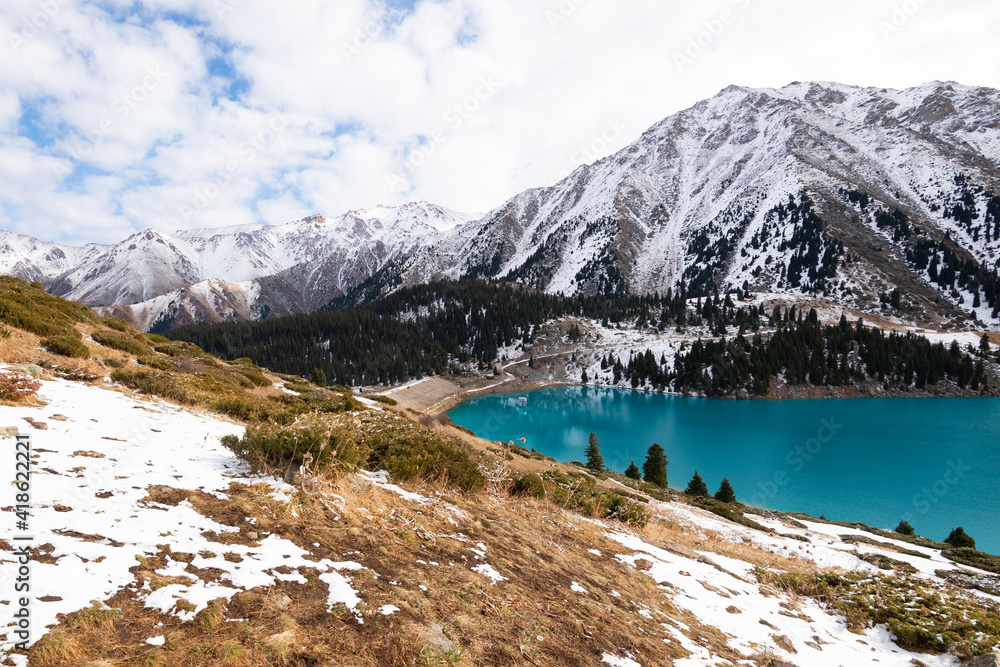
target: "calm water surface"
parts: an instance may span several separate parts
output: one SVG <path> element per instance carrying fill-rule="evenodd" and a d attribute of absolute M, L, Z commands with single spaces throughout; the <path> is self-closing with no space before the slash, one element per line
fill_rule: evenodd
<path fill-rule="evenodd" d="M 518 394 L 489 395 L 467 401 L 448 413 L 453 420 L 485 438 L 497 440 L 527 439 L 526 446 L 562 461 L 583 460 L 589 432 L 597 433 L 607 467 L 623 472 L 632 459 L 641 468 L 648 446 L 657 441 L 667 450 L 670 486 L 683 489 L 696 468 L 714 493 L 724 475 L 731 480 L 740 501 L 768 508 L 892 528 L 905 517 L 919 533 L 940 541 L 956 526 L 962 525 L 982 550 L 1000 554 L 1000 399 L 886 399 L 771 401 L 708 400 L 590 387 L 563 387 Z"/>

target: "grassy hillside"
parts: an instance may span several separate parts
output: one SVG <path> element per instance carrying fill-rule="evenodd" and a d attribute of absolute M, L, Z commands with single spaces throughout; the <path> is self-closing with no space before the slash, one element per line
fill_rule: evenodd
<path fill-rule="evenodd" d="M 34 400 L 0 402 L 0 423 L 36 426 L 35 512 L 41 527 L 33 552 L 33 573 L 45 594 L 35 604 L 40 619 L 50 604 L 63 609 L 27 655 L 32 666 L 79 665 L 587 665 L 750 664 L 760 666 L 823 664 L 943 664 L 937 653 L 966 657 L 1000 647 L 1000 605 L 979 595 L 993 580 L 955 563 L 938 545 L 850 526 L 761 512 L 741 505 L 685 497 L 610 473 L 592 473 L 525 450 L 514 443 L 488 442 L 425 415 L 262 369 L 246 360 L 221 361 L 193 345 L 150 336 L 43 294 L 36 285 L 0 282 L 0 318 L 8 335 L 0 341 L 0 361 L 39 375 L 42 385 Z M 42 340 L 57 334 L 87 349 L 84 357 L 45 349 Z M 10 566 L 14 546 L 0 539 L 0 571 Z M 993 561 L 962 549 L 961 562 L 984 567 Z"/>

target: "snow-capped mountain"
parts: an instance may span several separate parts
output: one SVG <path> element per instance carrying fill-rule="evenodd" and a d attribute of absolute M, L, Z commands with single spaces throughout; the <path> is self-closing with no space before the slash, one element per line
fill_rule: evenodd
<path fill-rule="evenodd" d="M 441 234 L 468 221 L 470 216 L 423 202 L 347 212 L 333 219 L 316 216 L 282 226 L 248 225 L 227 228 L 183 231 L 170 235 L 148 229 L 114 245 L 69 248 L 0 231 L 0 242 L 11 249 L 3 252 L 2 271 L 21 277 L 41 280 L 51 292 L 99 308 L 103 312 L 118 315 L 148 330 L 192 322 L 256 318 L 315 310 L 364 281 L 390 261 L 409 256 L 439 238 Z"/>
<path fill-rule="evenodd" d="M 75 247 L 40 241 L 34 238 L 0 229 L 0 273 L 19 277 L 28 280 L 44 280 L 48 277 L 61 274 L 71 270 L 102 251 L 103 246 L 92 244 L 81 247 Z"/>
<path fill-rule="evenodd" d="M 829 83 L 796 83 L 780 89 L 727 88 L 714 97 L 663 120 L 622 151 L 578 170 L 554 186 L 527 190 L 484 216 L 468 216 L 426 203 L 354 211 L 332 219 L 317 216 L 282 226 L 255 225 L 165 234 L 147 230 L 113 246 L 64 247 L 2 232 L 0 270 L 43 282 L 51 292 L 114 312 L 146 328 L 159 329 L 191 321 L 254 318 L 316 310 L 375 275 L 375 288 L 465 276 L 503 276 L 555 293 L 647 293 L 682 287 L 692 294 L 745 286 L 764 291 L 822 295 L 868 311 L 889 302 L 912 320 L 931 323 L 976 319 L 995 328 L 1000 318 L 1000 91 L 936 82 L 905 90 L 861 88 Z"/>
<path fill-rule="evenodd" d="M 993 272 L 1000 261 L 1000 130 L 1000 92 L 938 82 L 903 91 L 798 82 L 780 90 L 729 87 L 716 96 L 660 122 L 619 153 L 579 169 L 556 186 L 525 191 L 400 267 L 407 283 L 460 275 L 507 276 L 554 293 L 651 292 L 684 285 L 693 290 L 744 286 L 775 291 L 823 293 L 859 306 L 878 305 L 880 295 L 898 287 L 913 310 L 928 309 L 946 317 L 965 316 L 976 298 L 971 289 L 987 289 L 980 272 Z M 931 286 L 933 257 L 947 264 L 948 250 L 962 266 L 969 259 L 976 265 L 949 285 Z M 991 306 L 981 305 L 976 315 L 995 324 Z"/>

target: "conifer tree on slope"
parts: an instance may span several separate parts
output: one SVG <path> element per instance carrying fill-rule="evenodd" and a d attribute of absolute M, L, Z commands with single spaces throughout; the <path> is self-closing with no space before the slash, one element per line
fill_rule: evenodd
<path fill-rule="evenodd" d="M 647 449 L 647 456 L 643 466 L 643 479 L 647 482 L 654 484 L 663 488 L 667 488 L 667 458 L 663 449 L 659 444 L 655 443 Z"/>
<path fill-rule="evenodd" d="M 696 470 L 685 491 L 685 494 L 694 497 L 708 497 L 709 494 L 707 486 L 701 477 L 697 470 Z"/>
<path fill-rule="evenodd" d="M 640 469 L 636 465 L 634 461 L 632 461 L 629 466 L 624 472 L 625 476 L 631 479 L 636 480 L 641 480 L 642 476 Z"/>
<path fill-rule="evenodd" d="M 975 549 L 975 540 L 965 532 L 963 527 L 957 527 L 951 531 L 951 532 L 944 542 L 956 548 L 970 548 Z"/>
<path fill-rule="evenodd" d="M 717 492 L 714 497 L 721 502 L 731 503 L 736 501 L 736 496 L 732 486 L 727 477 L 724 477 Z"/>
<path fill-rule="evenodd" d="M 586 467 L 592 471 L 601 472 L 604 468 L 604 460 L 600 453 L 600 443 L 595 433 L 591 432 L 589 436 L 588 445 L 585 451 L 587 462 Z"/>

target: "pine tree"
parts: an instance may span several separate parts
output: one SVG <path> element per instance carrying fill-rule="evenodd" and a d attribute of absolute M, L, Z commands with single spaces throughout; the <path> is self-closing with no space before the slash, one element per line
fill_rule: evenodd
<path fill-rule="evenodd" d="M 696 470 L 685 491 L 685 494 L 695 497 L 709 497 L 709 492 L 707 486 L 701 477 L 697 470 Z"/>
<path fill-rule="evenodd" d="M 974 539 L 965 532 L 963 527 L 958 527 L 951 531 L 951 532 L 944 542 L 956 548 L 970 548 L 975 549 L 976 544 Z"/>
<path fill-rule="evenodd" d="M 910 536 L 914 535 L 914 528 L 905 520 L 901 520 L 895 529 L 895 532 L 902 535 L 906 535 Z"/>
<path fill-rule="evenodd" d="M 582 373 L 581 382 L 581 383 L 585 385 L 589 382 L 589 378 L 585 368 Z"/>
<path fill-rule="evenodd" d="M 595 433 L 591 432 L 589 436 L 588 445 L 585 451 L 585 455 L 587 460 L 586 467 L 592 471 L 599 472 L 604 469 L 604 460 L 600 453 L 600 443 Z"/>
<path fill-rule="evenodd" d="M 714 497 L 718 500 L 725 503 L 731 503 L 736 501 L 736 496 L 732 486 L 727 477 L 724 477 L 717 492 Z"/>
<path fill-rule="evenodd" d="M 643 466 L 643 479 L 647 482 L 665 488 L 667 487 L 667 466 L 668 462 L 663 448 L 659 444 L 655 443 L 647 449 L 647 456 Z"/>
<path fill-rule="evenodd" d="M 636 465 L 634 461 L 632 461 L 629 467 L 624 472 L 625 476 L 631 479 L 636 480 L 641 480 L 641 472 Z"/>
<path fill-rule="evenodd" d="M 310 374 L 309 381 L 318 386 L 323 387 L 328 386 L 328 380 L 325 372 L 319 368 L 314 368 Z"/>

